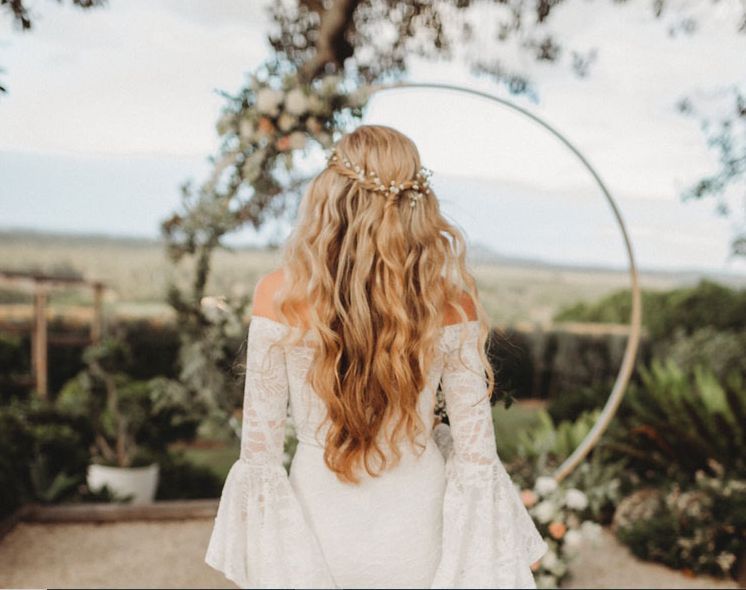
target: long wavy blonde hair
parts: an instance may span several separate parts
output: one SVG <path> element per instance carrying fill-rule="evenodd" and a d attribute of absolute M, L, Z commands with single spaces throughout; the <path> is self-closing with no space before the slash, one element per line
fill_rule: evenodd
<path fill-rule="evenodd" d="M 463 322 L 470 320 L 463 302 L 466 294 L 470 295 L 479 325 L 479 350 L 487 380 L 487 396 L 494 390 L 494 375 L 485 350 L 490 325 L 478 295 L 476 283 L 465 262 L 465 239 L 459 230 L 442 216 L 433 188 L 412 208 L 407 189 L 395 195 L 373 191 L 340 164 L 327 167 L 312 180 L 301 201 L 297 222 L 282 251 L 283 283 L 272 300 L 278 316 L 287 324 L 304 326 L 300 339 L 310 330 L 317 344 L 307 380 L 326 405 L 328 428 L 323 460 L 342 482 L 359 483 L 357 469 L 362 465 L 371 477 L 398 463 L 401 457 L 397 444 L 404 431 L 413 447 L 420 433 L 429 432 L 417 411 L 418 396 L 425 386 L 444 322 L 446 310 L 451 305 Z M 367 172 L 374 171 L 385 185 L 412 180 L 421 167 L 419 151 L 411 138 L 388 126 L 363 125 L 342 136 L 336 144 L 336 154 Z M 387 457 L 378 434 L 388 434 L 386 444 L 394 454 Z M 380 471 L 370 468 L 373 456 L 380 460 Z"/>

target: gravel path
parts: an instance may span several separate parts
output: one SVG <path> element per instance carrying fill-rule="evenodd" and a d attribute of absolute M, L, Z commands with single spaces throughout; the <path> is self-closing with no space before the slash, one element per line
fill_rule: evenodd
<path fill-rule="evenodd" d="M 655 588 L 686 589 L 691 588 L 740 588 L 734 580 L 726 580 L 703 576 L 689 577 L 678 571 L 658 563 L 642 561 L 635 557 L 627 547 L 619 542 L 608 529 L 604 527 L 598 545 L 594 547 L 588 541 L 583 545 L 576 559 L 572 561 L 569 567 L 572 577 L 564 584 L 562 588 L 597 588 L 601 589 L 620 588 L 630 589 Z"/>
<path fill-rule="evenodd" d="M 204 556 L 213 520 L 204 520 L 132 522 L 93 524 L 50 524 L 20 523 L 0 543 L 0 587 L 7 588 L 236 588 L 224 576 L 204 563 Z"/>
<path fill-rule="evenodd" d="M 222 575 L 205 565 L 203 559 L 212 524 L 212 518 L 180 521 L 126 522 L 111 524 L 49 524 L 21 523 L 0 542 L 0 588 L 89 587 L 128 588 L 235 588 Z M 605 529 L 598 546 L 586 545 L 570 567 L 573 577 L 564 588 L 739 588 L 735 582 L 702 577 L 692 578 L 658 564 L 639 561 Z"/>

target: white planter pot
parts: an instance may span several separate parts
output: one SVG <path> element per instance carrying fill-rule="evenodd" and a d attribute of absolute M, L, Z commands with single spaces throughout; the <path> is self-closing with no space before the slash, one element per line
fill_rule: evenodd
<path fill-rule="evenodd" d="M 155 463 L 146 467 L 130 468 L 113 467 L 94 464 L 89 465 L 87 475 L 87 483 L 90 490 L 98 491 L 106 485 L 114 493 L 118 496 L 133 496 L 129 503 L 136 504 L 152 503 L 155 497 L 159 476 L 159 465 Z"/>

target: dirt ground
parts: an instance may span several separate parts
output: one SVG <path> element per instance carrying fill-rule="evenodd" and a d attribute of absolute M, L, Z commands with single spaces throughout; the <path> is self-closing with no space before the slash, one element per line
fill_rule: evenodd
<path fill-rule="evenodd" d="M 50 524 L 20 523 L 0 543 L 0 588 L 85 588 L 96 587 L 119 588 L 235 588 L 222 575 L 204 564 L 203 558 L 213 521 L 209 518 L 179 521 L 129 522 L 110 524 Z M 598 546 L 585 545 L 571 566 L 572 578 L 562 587 L 567 588 L 739 588 L 735 582 L 701 577 L 691 578 L 661 565 L 639 561 L 605 529 Z"/>
<path fill-rule="evenodd" d="M 628 548 L 619 542 L 608 529 L 604 528 L 598 545 L 594 547 L 588 543 L 583 546 L 579 554 L 569 567 L 572 576 L 561 587 L 574 589 L 589 588 L 607 589 L 612 588 L 639 589 L 646 588 L 670 588 L 674 589 L 705 588 L 718 589 L 723 588 L 740 588 L 734 580 L 724 580 L 706 576 L 689 577 L 678 571 L 658 563 L 642 561 L 635 557 Z"/>

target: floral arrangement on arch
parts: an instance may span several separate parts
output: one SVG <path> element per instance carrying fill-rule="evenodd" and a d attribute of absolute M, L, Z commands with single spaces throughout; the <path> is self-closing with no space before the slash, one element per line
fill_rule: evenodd
<path fill-rule="evenodd" d="M 325 75 L 306 83 L 300 81 L 296 72 L 280 75 L 276 66 L 269 66 L 251 73 L 247 84 L 238 96 L 231 97 L 216 125 L 217 132 L 222 139 L 221 158 L 216 164 L 217 174 L 228 168 L 235 174 L 229 182 L 236 186 L 242 183 L 252 185 L 260 192 L 278 184 L 272 168 L 279 157 L 284 160 L 286 172 L 290 172 L 294 166 L 293 154 L 314 142 L 325 149 L 332 147 L 337 134 L 348 128 L 354 121 L 362 117 L 362 110 L 369 98 L 370 92 L 367 87 L 350 88 L 348 80 L 337 74 Z"/>
<path fill-rule="evenodd" d="M 584 492 L 575 488 L 567 488 L 560 486 L 554 478 L 547 476 L 541 476 L 536 479 L 533 489 L 519 490 L 521 499 L 550 549 L 533 568 L 538 588 L 557 588 L 568 572 L 567 562 L 577 555 L 579 548 L 586 540 L 598 544 L 602 527 L 598 523 L 585 519 L 589 503 L 588 498 Z"/>

